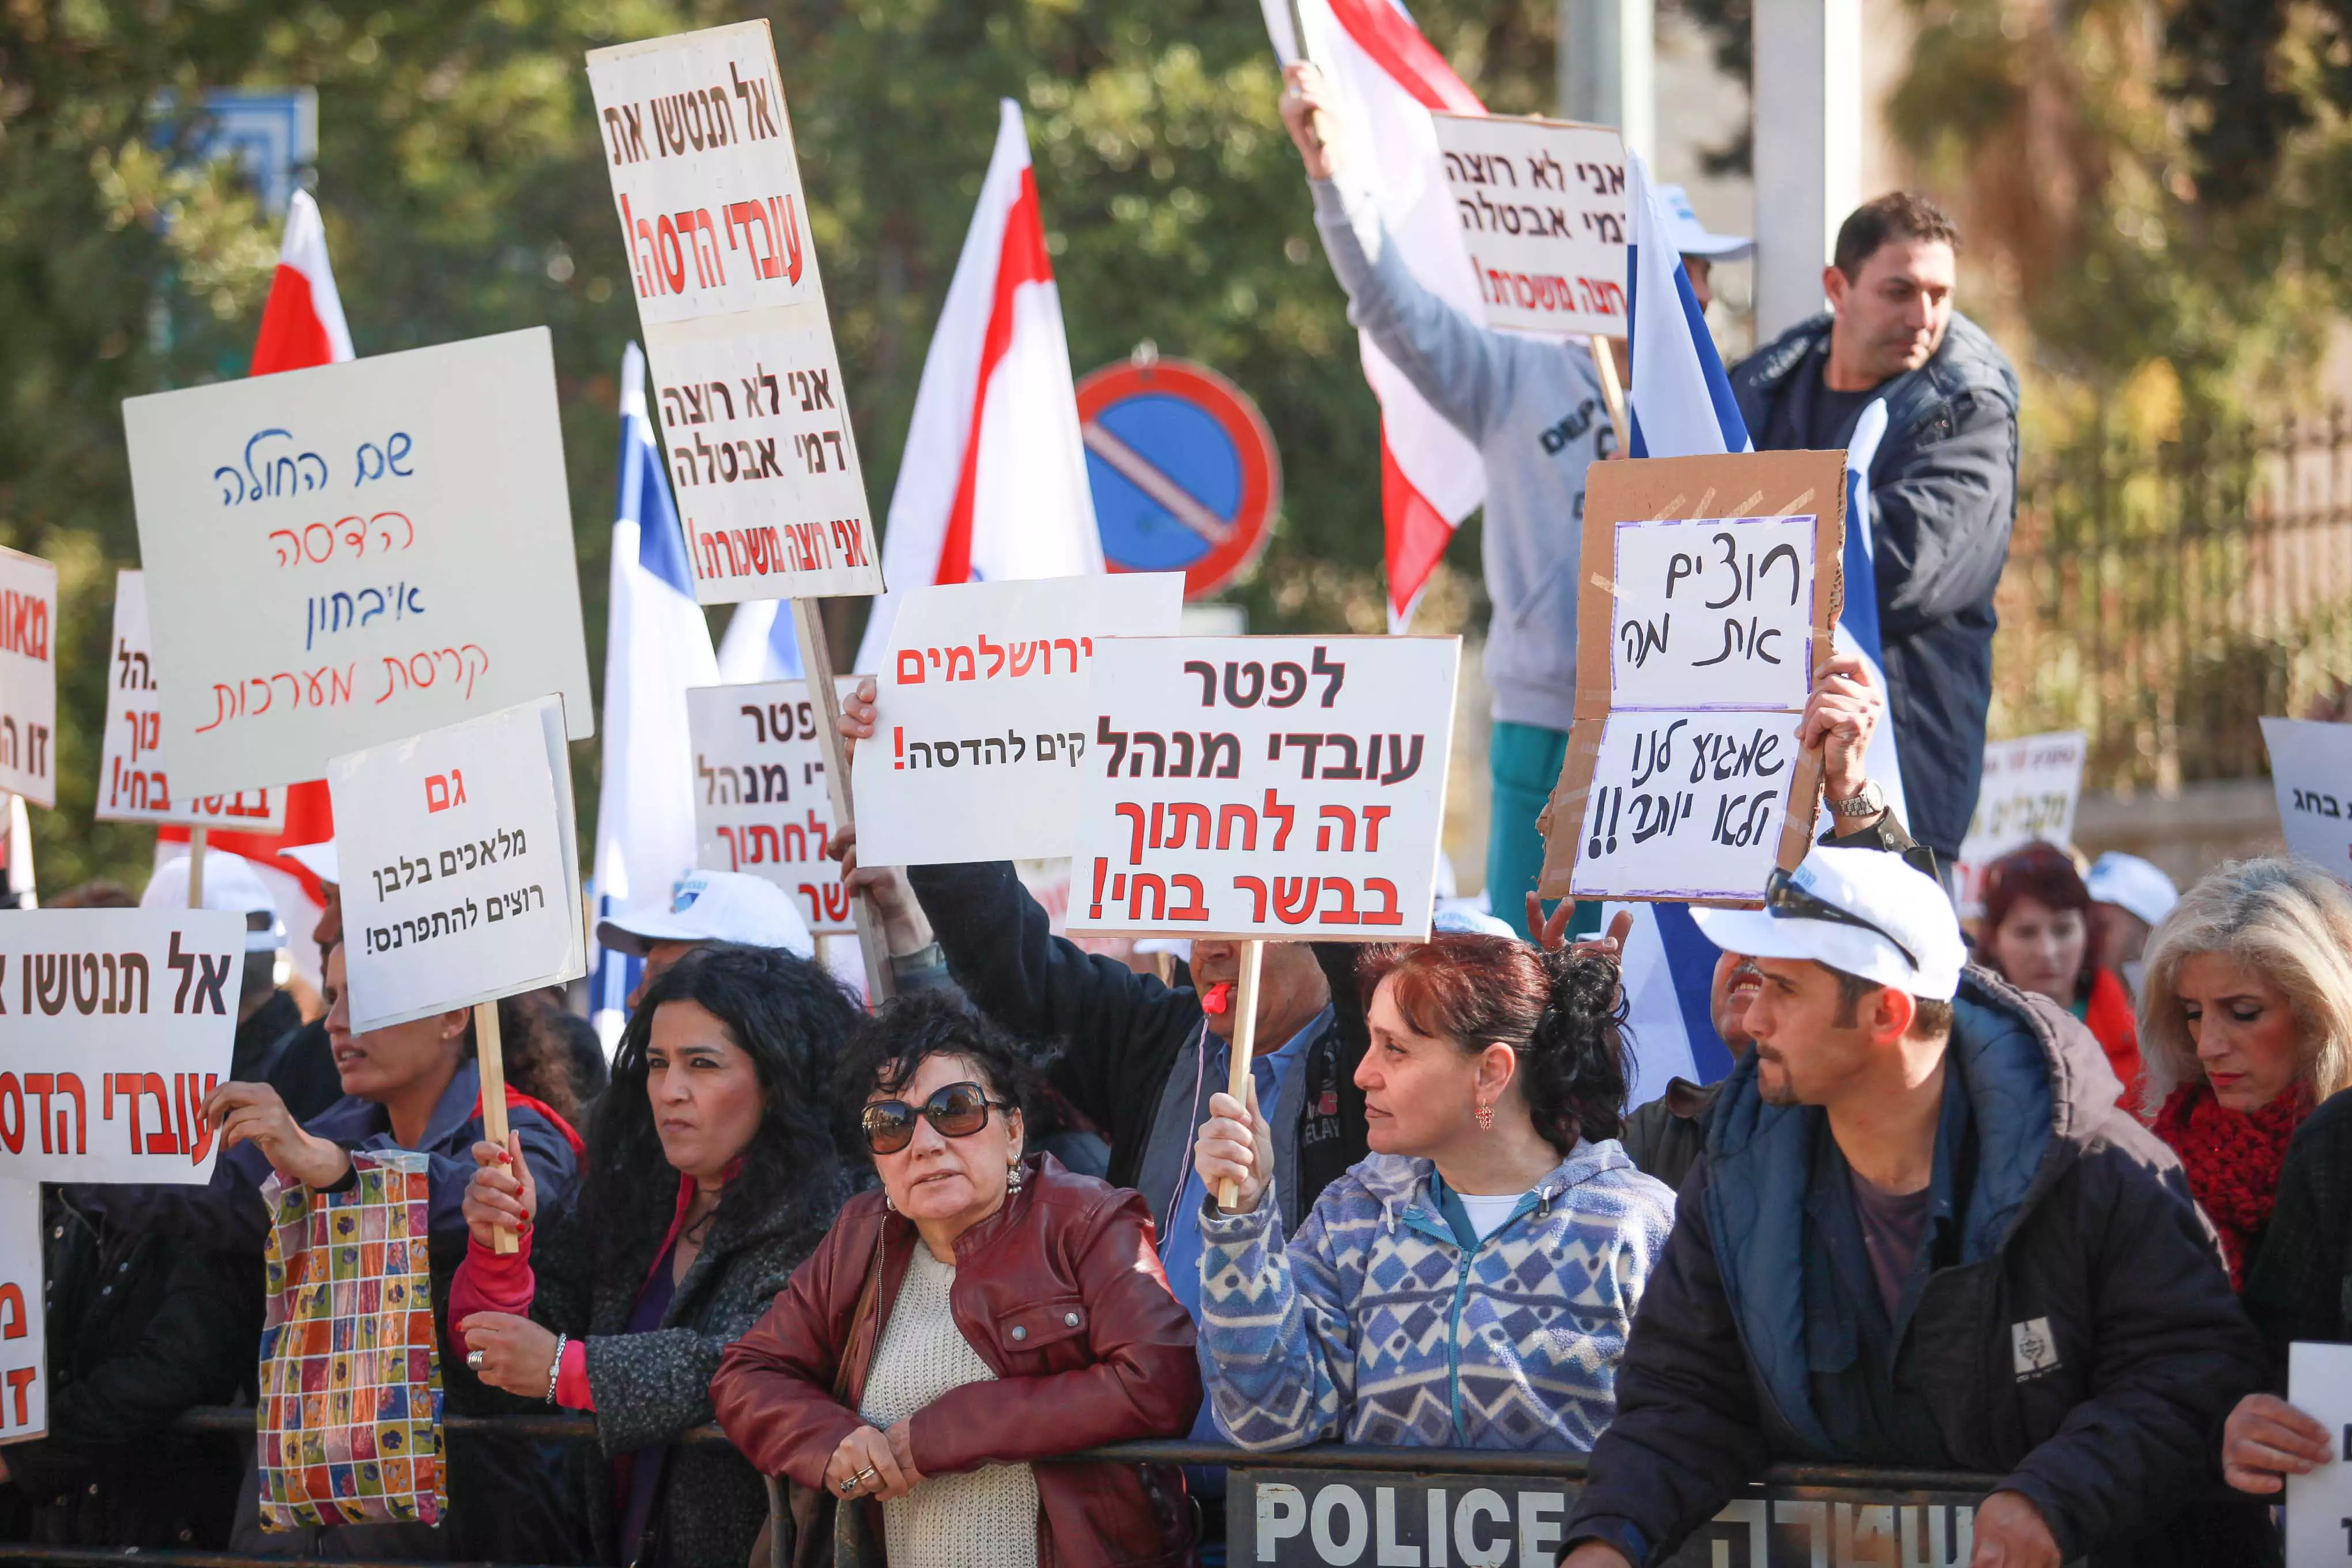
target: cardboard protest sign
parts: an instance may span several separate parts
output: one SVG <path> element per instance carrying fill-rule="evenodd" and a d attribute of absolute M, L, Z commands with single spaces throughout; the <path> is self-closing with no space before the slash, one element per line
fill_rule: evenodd
<path fill-rule="evenodd" d="M 906 594 L 877 682 L 876 742 L 860 747 L 854 767 L 861 858 L 877 866 L 1060 858 L 1070 854 L 1084 782 L 1079 772 L 1095 716 L 1091 681 L 1100 638 L 1173 637 L 1181 616 L 1182 575 L 1165 572 L 933 586 Z"/>
<path fill-rule="evenodd" d="M 1580 575 L 1576 715 L 1563 771 L 1542 822 L 1548 851 L 1539 889 L 1544 897 L 1754 902 L 1775 866 L 1801 859 L 1818 806 L 1819 763 L 1798 753 L 1795 733 L 1816 672 L 1831 658 L 1843 590 L 1843 453 L 1796 451 L 1597 463 L 1589 477 Z"/>
<path fill-rule="evenodd" d="M 57 681 L 53 632 L 58 623 L 58 572 L 53 563 L 0 547 L 0 791 L 19 795 L 43 806 L 55 806 L 54 743 Z"/>
<path fill-rule="evenodd" d="M 317 777 L 325 760 L 552 692 L 562 694 L 577 739 L 593 728 L 549 333 L 544 328 L 126 400 L 124 407 L 155 660 L 167 676 L 157 690 L 174 792 L 206 795 Z"/>
<path fill-rule="evenodd" d="M 276 832 L 284 826 L 285 790 L 265 786 L 211 795 L 173 795 L 163 747 L 159 685 L 150 643 L 143 573 L 118 571 L 107 718 L 95 811 L 96 819 L 216 826 L 248 832 Z"/>
<path fill-rule="evenodd" d="M 810 931 L 819 935 L 853 933 L 851 895 L 841 880 L 841 867 L 824 853 L 833 828 L 815 705 L 804 680 L 688 689 L 686 699 L 696 765 L 695 806 L 698 867 L 746 873 L 765 879 L 805 904 Z M 856 677 L 837 679 L 837 695 L 853 691 Z"/>
<path fill-rule="evenodd" d="M 209 1179 L 216 1147 L 199 1112 L 205 1096 L 228 1075 L 237 1016 L 247 932 L 242 916 L 225 911 L 108 909 L 21 911 L 0 925 L 0 1181 L 200 1184 Z"/>
<path fill-rule="evenodd" d="M 761 20 L 593 50 L 586 58 L 647 353 L 656 384 L 674 488 L 702 604 L 881 592 L 871 520 L 768 23 Z"/>
<path fill-rule="evenodd" d="M 0 1180 L 0 1446 L 37 1437 L 47 1433 L 46 1323 L 40 1191 L 37 1184 L 29 1181 Z"/>
<path fill-rule="evenodd" d="M 1486 322 L 1489 326 L 1556 333 L 1622 337 L 1627 334 L 1627 218 L 1623 144 L 1616 128 L 1540 119 L 1437 113 L 1433 116 L 1447 182 L 1478 281 Z"/>
<path fill-rule="evenodd" d="M 1095 720 L 1087 731 L 1067 928 L 1070 932 L 1346 941 L 1421 940 L 1430 931 L 1459 650 L 1456 637 L 1110 638 L 1097 641 L 1093 674 Z"/>
<path fill-rule="evenodd" d="M 2062 731 L 1987 744 L 1981 787 L 1958 862 L 1958 909 L 1965 917 L 1981 913 L 1983 877 L 1990 865 L 2003 856 L 2037 839 L 2064 847 L 2071 845 L 2086 752 L 2085 735 L 2078 731 Z"/>
<path fill-rule="evenodd" d="M 561 701 L 547 698 L 331 761 L 327 771 L 338 830 L 352 1027 L 362 1032 L 566 981 L 585 973 L 585 945 L 573 801 Z"/>
<path fill-rule="evenodd" d="M 2285 1483 L 2287 1568 L 2312 1568 L 2352 1563 L 2352 1529 L 2345 1521 L 2352 1513 L 2352 1443 L 2345 1440 L 2352 1432 L 2352 1345 L 2296 1342 L 2289 1346 L 2289 1403 L 2312 1418 L 2330 1434 L 2331 1460 L 2302 1475 L 2288 1474 Z"/>
<path fill-rule="evenodd" d="M 2284 836 L 2290 852 L 2319 866 L 2339 879 L 2352 884 L 2352 724 L 2265 717 L 2260 721 L 2271 763 Z"/>

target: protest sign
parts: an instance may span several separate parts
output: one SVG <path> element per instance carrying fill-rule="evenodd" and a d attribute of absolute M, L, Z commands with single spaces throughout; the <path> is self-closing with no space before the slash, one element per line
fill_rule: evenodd
<path fill-rule="evenodd" d="M 58 623 L 58 574 L 55 565 L 45 560 L 0 547 L 0 789 L 52 808 L 55 805 L 54 752 L 56 677 L 54 630 Z"/>
<path fill-rule="evenodd" d="M 854 932 L 851 895 L 841 880 L 841 866 L 825 854 L 833 814 L 824 784 L 825 752 L 819 743 L 817 707 L 804 680 L 688 689 L 687 706 L 695 757 L 695 808 L 698 867 L 757 875 L 805 903 L 811 933 L 827 935 Z M 836 679 L 836 696 L 852 692 L 856 676 Z"/>
<path fill-rule="evenodd" d="M 105 909 L 23 911 L 0 923 L 0 1014 L 11 1015 L 0 1027 L 0 1181 L 200 1184 L 209 1180 L 216 1145 L 199 1111 L 205 1095 L 229 1074 L 247 937 L 242 916 L 216 910 Z"/>
<path fill-rule="evenodd" d="M 352 1028 L 361 1032 L 570 980 L 586 973 L 580 871 L 562 703 L 546 698 L 380 747 L 333 758 L 327 770 L 338 831 Z"/>
<path fill-rule="evenodd" d="M 1818 805 L 1819 756 L 1798 752 L 1795 733 L 1816 672 L 1831 657 L 1843 587 L 1843 454 L 1793 451 L 1625 461 L 1594 466 L 1588 486 L 1579 587 L 1576 718 L 1559 782 L 1538 825 L 1548 843 L 1540 891 L 1544 897 L 1754 902 L 1774 867 L 1802 858 Z"/>
<path fill-rule="evenodd" d="M 156 694 L 160 685 L 151 648 L 142 572 L 118 571 L 107 718 L 94 816 L 99 820 L 179 824 L 253 832 L 278 832 L 284 824 L 285 791 L 278 787 L 246 788 L 222 795 L 173 796 L 162 741 L 162 716 Z"/>
<path fill-rule="evenodd" d="M 2271 763 L 2284 836 L 2290 852 L 2316 864 L 2339 879 L 2352 884 L 2352 724 L 2266 717 L 2260 720 Z"/>
<path fill-rule="evenodd" d="M 2286 1561 L 2289 1568 L 2312 1568 L 2352 1563 L 2352 1527 L 2344 1522 L 2352 1513 L 2352 1345 L 2296 1342 L 2289 1346 L 2288 1400 L 2295 1408 L 2317 1421 L 2329 1436 L 2332 1459 L 2305 1474 L 2286 1476 Z"/>
<path fill-rule="evenodd" d="M 929 586 L 905 594 L 877 680 L 876 740 L 859 749 L 855 764 L 861 860 L 881 866 L 1055 858 L 1070 855 L 1084 782 L 1079 773 L 1095 717 L 1091 679 L 1101 638 L 1174 637 L 1181 616 L 1182 574 L 1160 573 Z"/>
<path fill-rule="evenodd" d="M 2063 847 L 2071 845 L 2086 750 L 2084 733 L 2064 731 L 1989 743 L 1978 801 L 1958 860 L 1958 908 L 1963 917 L 1981 914 L 1983 879 L 1988 868 L 2002 856 L 2038 839 Z"/>
<path fill-rule="evenodd" d="M 1071 932 L 1347 941 L 1419 940 L 1430 930 L 1459 648 L 1454 637 L 1263 637 L 1097 639 L 1093 660 L 1093 721 L 1086 731 L 1068 929 Z"/>
<path fill-rule="evenodd" d="M 1627 216 L 1623 144 L 1616 128 L 1531 118 L 1439 113 L 1432 116 L 1464 239 L 1477 277 L 1487 325 L 1552 333 L 1623 337 L 1627 334 Z"/>
<path fill-rule="evenodd" d="M 700 603 L 879 593 L 882 586 L 869 510 L 768 23 L 761 20 L 593 50 L 586 58 L 646 350 L 658 392 L 665 443 Z"/>
<path fill-rule="evenodd" d="M 42 1436 L 47 1431 L 46 1321 L 40 1188 L 30 1181 L 0 1180 L 0 1445 Z"/>
<path fill-rule="evenodd" d="M 562 694 L 577 739 L 593 728 L 549 333 L 544 328 L 131 399 L 123 404 L 159 686 L 163 742 L 176 793 L 205 795 L 318 777 L 326 757 L 382 743 L 552 692 Z"/>

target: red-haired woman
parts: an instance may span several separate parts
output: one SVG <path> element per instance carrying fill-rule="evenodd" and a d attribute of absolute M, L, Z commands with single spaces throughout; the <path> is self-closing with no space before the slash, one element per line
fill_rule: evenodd
<path fill-rule="evenodd" d="M 2036 841 L 1996 860 L 1986 874 L 1979 957 L 2021 990 L 2044 995 L 2083 1021 L 2101 1045 L 2124 1090 L 2123 1104 L 2137 1107 L 2144 1072 L 2131 992 L 2119 973 L 2097 964 L 2090 939 L 2091 896 L 2071 857 L 2052 844 Z"/>

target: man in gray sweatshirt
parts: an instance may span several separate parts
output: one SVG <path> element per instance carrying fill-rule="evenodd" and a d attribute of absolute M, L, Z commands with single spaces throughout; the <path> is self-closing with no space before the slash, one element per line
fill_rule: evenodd
<path fill-rule="evenodd" d="M 1501 332 L 1465 315 L 1417 281 L 1391 242 L 1371 196 L 1349 180 L 1337 136 L 1328 147 L 1310 130 L 1310 116 L 1338 117 L 1339 100 L 1312 65 L 1286 69 L 1281 111 L 1310 178 L 1318 227 L 1335 275 L 1350 300 L 1349 316 L 1440 415 L 1479 447 L 1486 475 L 1483 540 L 1485 581 L 1493 609 L 1484 659 L 1494 720 L 1489 749 L 1492 796 L 1486 876 L 1491 910 L 1526 936 L 1526 895 L 1535 888 L 1544 851 L 1534 824 L 1559 775 L 1573 715 L 1576 672 L 1578 565 L 1587 466 L 1618 448 L 1595 367 L 1582 342 Z M 1723 255 L 1745 247 L 1734 239 L 1721 244 Z M 1690 268 L 1703 287 L 1703 266 Z"/>

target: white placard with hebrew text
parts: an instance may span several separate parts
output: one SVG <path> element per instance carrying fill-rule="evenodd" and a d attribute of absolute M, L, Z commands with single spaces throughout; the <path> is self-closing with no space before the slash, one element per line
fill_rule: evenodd
<path fill-rule="evenodd" d="M 46 1321 L 40 1187 L 33 1182 L 0 1180 L 0 1446 L 38 1437 L 47 1433 Z"/>
<path fill-rule="evenodd" d="M 0 792 L 14 793 L 46 807 L 55 805 L 58 574 L 53 563 L 0 547 Z"/>
<path fill-rule="evenodd" d="M 1811 687 L 1815 618 L 1817 519 L 1809 513 L 1779 518 L 1673 519 L 1620 522 L 1615 532 L 1611 708 L 1683 710 L 1802 710 Z"/>
<path fill-rule="evenodd" d="M 1432 117 L 1463 238 L 1477 276 L 1486 325 L 1544 332 L 1624 337 L 1628 331 L 1625 160 L 1622 136 L 1613 127 L 1505 116 L 1465 116 L 1440 112 Z"/>
<path fill-rule="evenodd" d="M 877 681 L 876 739 L 859 747 L 854 766 L 860 859 L 879 866 L 1060 858 L 1071 854 L 1095 710 L 1091 681 L 1104 639 L 1115 637 L 1165 637 L 1176 634 L 1181 612 L 1183 574 L 1160 572 L 931 586 L 905 594 Z"/>
<path fill-rule="evenodd" d="M 688 689 L 686 696 L 695 761 L 694 795 L 698 868 L 759 876 L 802 903 L 813 935 L 854 935 L 850 895 L 841 879 L 841 866 L 825 853 L 832 827 L 824 750 L 818 742 L 816 711 L 806 681 L 796 680 Z M 835 689 L 845 698 L 854 691 L 857 677 L 840 677 Z"/>
<path fill-rule="evenodd" d="M 360 1032 L 567 981 L 585 973 L 580 871 L 562 703 L 551 697 L 383 746 L 335 758 L 327 770 L 337 826 L 352 1027 Z"/>
<path fill-rule="evenodd" d="M 108 710 L 94 814 L 98 820 L 215 826 L 242 832 L 274 833 L 283 828 L 287 792 L 281 787 L 247 788 L 215 795 L 173 795 L 163 742 L 158 675 L 152 652 L 142 572 L 118 571 L 109 673 Z"/>
<path fill-rule="evenodd" d="M 2352 724 L 2264 717 L 2261 723 L 2271 764 L 2284 837 L 2290 852 L 2317 865 L 2343 882 L 2352 883 Z"/>
<path fill-rule="evenodd" d="M 1959 911 L 1966 918 L 1981 913 L 1985 873 L 2000 858 L 2035 840 L 2070 847 L 2086 756 L 2086 737 L 2081 731 L 2058 731 L 1988 743 L 1979 795 L 1957 866 Z"/>
<path fill-rule="evenodd" d="M 2352 1345 L 2297 1342 L 2289 1345 L 2288 1401 L 2327 1430 L 2333 1459 L 2305 1475 L 2288 1475 L 2285 1484 L 2286 1568 L 2338 1568 L 2352 1563 Z"/>
<path fill-rule="evenodd" d="M 1572 886 L 1576 899 L 1748 900 L 1758 898 L 1776 862 L 1797 752 L 1792 715 L 1778 712 L 1613 712 L 1606 719 L 1584 812 Z"/>
<path fill-rule="evenodd" d="M 1456 637 L 1259 637 L 1109 639 L 1096 643 L 1093 700 L 1067 916 L 1070 934 L 1163 934 L 1294 940 L 1422 940 L 1430 930 L 1460 642 Z"/>

